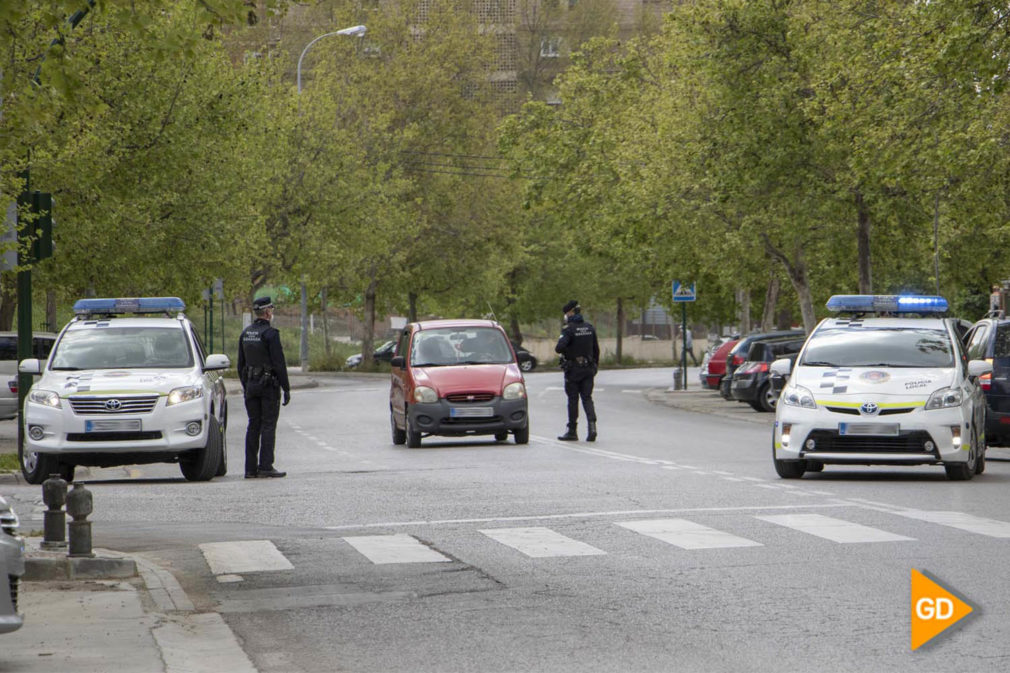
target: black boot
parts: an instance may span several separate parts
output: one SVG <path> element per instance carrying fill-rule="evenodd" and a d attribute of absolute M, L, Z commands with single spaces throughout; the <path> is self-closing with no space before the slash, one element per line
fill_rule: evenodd
<path fill-rule="evenodd" d="M 595 441 L 597 437 L 597 433 L 596 422 L 588 422 L 588 433 L 585 441 L 591 442 Z"/>
<path fill-rule="evenodd" d="M 575 426 L 569 425 L 566 432 L 562 435 L 558 436 L 557 439 L 563 441 L 577 441 L 578 437 L 577 438 L 576 430 Z"/>

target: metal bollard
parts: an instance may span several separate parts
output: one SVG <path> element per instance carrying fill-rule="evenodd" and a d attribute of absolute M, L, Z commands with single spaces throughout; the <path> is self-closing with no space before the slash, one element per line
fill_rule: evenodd
<path fill-rule="evenodd" d="M 52 474 L 42 483 L 43 493 L 43 500 L 47 507 L 44 513 L 44 536 L 40 546 L 44 549 L 62 549 L 67 547 L 66 534 L 66 514 L 62 507 L 66 504 L 68 484 L 59 474 Z"/>
<path fill-rule="evenodd" d="M 676 367 L 673 371 L 673 390 L 684 390 L 684 372 L 680 367 Z"/>
<path fill-rule="evenodd" d="M 93 510 L 93 497 L 91 492 L 85 488 L 83 482 L 74 482 L 73 488 L 67 496 L 67 511 L 73 519 L 69 524 L 69 557 L 94 557 L 92 550 L 92 539 L 91 522 L 86 520 Z"/>

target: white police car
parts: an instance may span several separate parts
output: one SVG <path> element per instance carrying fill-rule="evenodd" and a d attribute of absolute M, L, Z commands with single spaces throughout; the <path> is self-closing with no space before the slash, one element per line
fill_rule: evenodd
<path fill-rule="evenodd" d="M 799 478 L 807 471 L 820 471 L 825 464 L 943 465 L 950 480 L 966 480 L 983 471 L 985 463 L 985 402 L 978 378 L 993 368 L 984 360 L 968 360 L 952 319 L 938 317 L 947 310 L 947 301 L 940 297 L 864 295 L 836 295 L 828 301 L 829 310 L 847 315 L 824 319 L 809 336 L 794 366 L 787 358 L 773 362 L 771 373 L 790 377 L 777 406 L 773 440 L 774 467 L 781 478 Z"/>
<path fill-rule="evenodd" d="M 47 360 L 27 359 L 18 365 L 21 372 L 41 375 L 27 395 L 24 408 L 25 446 L 21 456 L 22 472 L 29 483 L 39 484 L 54 472 L 71 481 L 75 465 L 106 466 L 160 462 L 178 462 L 185 479 L 202 482 L 226 473 L 225 429 L 227 422 L 226 392 L 220 371 L 231 366 L 227 355 L 207 355 L 190 321 L 182 313 L 186 305 L 176 297 L 119 299 L 84 299 L 74 305 L 75 318 L 62 330 Z"/>

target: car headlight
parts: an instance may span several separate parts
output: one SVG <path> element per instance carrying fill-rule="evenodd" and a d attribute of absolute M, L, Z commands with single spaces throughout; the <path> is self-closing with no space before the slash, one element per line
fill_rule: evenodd
<path fill-rule="evenodd" d="M 176 404 L 201 398 L 203 395 L 203 389 L 199 386 L 187 386 L 174 389 L 168 394 L 167 406 L 171 406 Z"/>
<path fill-rule="evenodd" d="M 961 390 L 947 387 L 935 391 L 930 397 L 925 406 L 926 410 L 956 407 L 962 406 L 962 395 Z"/>
<path fill-rule="evenodd" d="M 812 409 L 816 409 L 817 406 L 812 393 L 807 389 L 798 385 L 791 385 L 786 387 L 781 397 L 781 401 L 786 405 Z"/>
<path fill-rule="evenodd" d="M 438 401 L 438 396 L 435 390 L 429 387 L 423 386 L 419 386 L 415 388 L 414 394 L 415 402 L 420 403 L 434 403 Z"/>
<path fill-rule="evenodd" d="M 525 385 L 521 382 L 514 382 L 509 384 L 504 388 L 502 397 L 507 400 L 511 400 L 524 398 L 526 395 Z"/>
<path fill-rule="evenodd" d="M 28 401 L 45 406 L 60 408 L 61 404 L 58 393 L 52 391 L 36 389 L 32 389 L 28 394 Z"/>

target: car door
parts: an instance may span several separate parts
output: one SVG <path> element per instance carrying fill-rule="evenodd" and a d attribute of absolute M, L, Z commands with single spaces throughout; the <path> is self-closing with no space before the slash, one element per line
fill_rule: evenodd
<path fill-rule="evenodd" d="M 409 325 L 400 335 L 395 350 L 393 359 L 403 358 L 403 367 L 391 365 L 390 409 L 397 427 L 406 428 L 405 410 L 406 406 L 406 395 L 408 371 L 406 366 L 409 356 L 409 347 L 411 331 Z"/>

